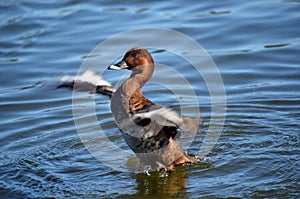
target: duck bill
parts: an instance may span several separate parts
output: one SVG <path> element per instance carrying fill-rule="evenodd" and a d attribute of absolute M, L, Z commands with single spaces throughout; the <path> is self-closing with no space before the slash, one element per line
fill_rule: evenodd
<path fill-rule="evenodd" d="M 121 68 L 116 65 L 110 65 L 108 68 L 108 70 L 118 70 L 123 69 Z"/>
<path fill-rule="evenodd" d="M 108 70 L 113 70 L 128 69 L 129 68 L 127 64 L 123 59 L 122 61 L 121 61 L 115 65 L 110 65 L 108 68 Z"/>

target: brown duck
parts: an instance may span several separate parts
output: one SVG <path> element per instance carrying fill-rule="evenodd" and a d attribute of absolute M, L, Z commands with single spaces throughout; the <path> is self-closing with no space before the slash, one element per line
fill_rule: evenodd
<path fill-rule="evenodd" d="M 115 65 L 111 65 L 108 69 L 112 70 L 121 69 L 127 69 L 133 72 L 131 75 L 114 93 L 111 100 L 111 109 L 117 124 L 120 129 L 125 140 L 128 145 L 135 153 L 142 163 L 146 165 L 150 165 L 152 169 L 159 169 L 164 168 L 171 170 L 174 166 L 186 163 L 191 163 L 199 161 L 199 159 L 187 155 L 176 139 L 179 137 L 181 132 L 186 133 L 184 132 L 198 133 L 198 126 L 200 118 L 193 119 L 179 115 L 177 112 L 169 108 L 164 107 L 155 104 L 144 96 L 141 89 L 151 77 L 153 73 L 155 64 L 151 55 L 145 48 L 133 48 L 126 52 L 126 53 L 121 61 Z"/>

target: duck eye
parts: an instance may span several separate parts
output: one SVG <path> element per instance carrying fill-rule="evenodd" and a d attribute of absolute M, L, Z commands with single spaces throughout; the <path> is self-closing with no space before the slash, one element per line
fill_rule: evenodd
<path fill-rule="evenodd" d="M 132 57 L 136 59 L 136 58 L 140 57 L 138 55 L 138 53 L 134 53 L 133 52 Z"/>

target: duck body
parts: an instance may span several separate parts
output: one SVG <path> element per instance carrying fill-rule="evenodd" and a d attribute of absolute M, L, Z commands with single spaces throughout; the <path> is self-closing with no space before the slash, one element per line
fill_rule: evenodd
<path fill-rule="evenodd" d="M 188 129 L 196 132 L 197 134 L 199 120 L 193 120 L 181 116 L 174 111 L 153 103 L 153 102 L 143 96 L 141 89 L 152 76 L 154 69 L 154 62 L 150 53 L 145 48 L 134 48 L 129 50 L 118 64 L 109 66 L 109 69 L 127 69 L 132 71 L 131 76 L 116 90 L 111 99 L 111 109 L 118 127 L 120 128 L 123 136 L 127 144 L 144 165 L 149 165 L 154 169 L 158 169 L 162 168 L 171 169 L 175 166 L 183 163 L 200 161 L 199 160 L 186 154 L 180 145 L 176 140 L 180 135 L 180 126 L 186 126 L 193 127 L 193 129 Z"/>

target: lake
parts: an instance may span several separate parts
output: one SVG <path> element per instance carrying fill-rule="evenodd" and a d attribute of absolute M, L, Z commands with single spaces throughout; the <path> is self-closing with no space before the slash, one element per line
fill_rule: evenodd
<path fill-rule="evenodd" d="M 242 2 L 230 0 L 222 2 L 204 1 L 126 1 L 36 1 L 0 0 L 0 99 L 0 198 L 211 198 L 299 198 L 300 192 L 300 39 L 300 0 L 271 0 Z M 218 127 L 220 134 L 213 146 L 204 157 L 208 160 L 197 164 L 178 166 L 166 176 L 154 171 L 148 175 L 142 172 L 130 172 L 130 165 L 135 166 L 136 159 L 125 143 L 110 111 L 110 100 L 107 96 L 86 92 L 75 92 L 66 88 L 55 89 L 57 79 L 63 75 L 74 75 L 86 68 L 85 63 L 114 85 L 120 85 L 119 80 L 125 80 L 129 73 L 125 71 L 106 71 L 107 64 L 114 63 L 124 55 L 124 44 L 135 47 L 136 40 L 148 40 L 159 47 L 149 49 L 158 64 L 152 81 L 144 87 L 144 94 L 155 103 L 180 109 L 186 115 L 195 117 L 195 109 L 200 110 L 202 118 L 201 133 L 194 137 L 186 149 L 191 155 L 199 155 L 201 146 L 205 145 L 205 136 L 212 132 L 210 126 Z M 196 49 L 186 49 L 184 41 L 167 34 L 154 36 L 147 31 L 134 37 L 123 35 L 112 42 L 103 49 L 94 53 L 95 47 L 125 31 L 150 30 L 149 28 L 171 30 L 192 39 L 203 47 L 204 52 L 215 64 L 209 65 L 204 61 L 199 75 L 185 58 Z M 214 96 L 220 97 L 216 89 L 225 89 L 221 96 L 226 106 L 222 113 L 214 112 Z M 101 154 L 101 161 L 84 143 L 79 129 L 85 129 L 89 144 Z M 123 153 L 107 151 L 107 143 L 97 137 L 101 133 Z M 179 82 L 181 77 L 189 82 L 193 95 L 187 92 L 187 87 Z M 170 53 L 168 44 L 180 52 L 180 56 Z M 80 107 L 83 115 L 76 115 L 76 107 Z M 108 54 L 115 57 L 110 60 L 104 59 Z M 82 123 L 75 123 L 78 117 Z M 181 93 L 181 97 L 176 96 L 176 92 Z"/>

